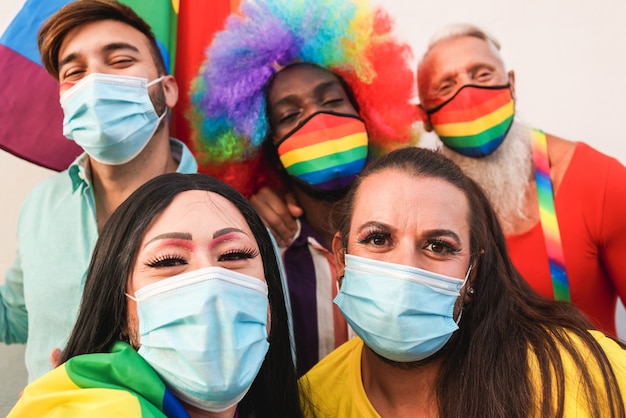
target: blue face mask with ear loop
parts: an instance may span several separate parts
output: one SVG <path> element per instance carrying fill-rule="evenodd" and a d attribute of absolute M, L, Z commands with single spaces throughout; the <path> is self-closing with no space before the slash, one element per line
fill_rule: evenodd
<path fill-rule="evenodd" d="M 219 267 L 208 267 L 171 277 L 143 287 L 135 292 L 135 297 L 126 295 L 137 302 L 140 343 L 139 353 L 152 367 L 176 396 L 189 404 L 208 411 L 221 412 L 237 404 L 246 394 L 260 370 L 269 347 L 267 327 L 268 309 L 268 296 L 267 284 L 259 279 Z"/>
<path fill-rule="evenodd" d="M 460 316 L 455 320 L 453 316 L 454 306 L 472 269 L 471 264 L 464 279 L 454 278 L 410 266 L 384 262 L 346 254 L 344 277 L 338 294 L 334 300 L 349 324 L 366 345 L 382 357 L 399 362 L 412 362 L 426 359 L 441 349 L 457 329 Z"/>
<path fill-rule="evenodd" d="M 161 82 L 162 76 L 149 83 L 145 78 L 95 73 L 85 77 L 64 93 L 59 100 L 64 112 L 63 133 L 67 138 L 74 141 L 98 162 L 111 165 L 119 165 L 131 161 L 144 149 L 156 131 L 161 121 L 167 114 L 167 107 L 161 116 L 156 113 L 148 92 L 149 86 Z"/>

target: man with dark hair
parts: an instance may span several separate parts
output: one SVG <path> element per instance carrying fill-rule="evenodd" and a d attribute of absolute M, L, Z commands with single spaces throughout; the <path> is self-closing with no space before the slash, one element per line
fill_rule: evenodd
<path fill-rule="evenodd" d="M 61 103 L 64 113 L 63 130 L 66 137 L 80 145 L 85 151 L 64 171 L 43 182 L 33 190 L 22 207 L 18 225 L 18 255 L 6 275 L 6 284 L 0 288 L 0 341 L 8 343 L 27 343 L 26 362 L 30 382 L 52 368 L 50 356 L 55 349 L 64 347 L 75 320 L 89 261 L 98 233 L 113 211 L 139 186 L 158 175 L 175 171 L 187 173 L 197 172 L 197 164 L 184 143 L 170 137 L 167 111 L 177 103 L 178 87 L 173 76 L 167 75 L 152 30 L 131 8 L 112 0 L 80 0 L 64 6 L 41 27 L 38 40 L 42 61 L 48 72 L 59 80 Z"/>

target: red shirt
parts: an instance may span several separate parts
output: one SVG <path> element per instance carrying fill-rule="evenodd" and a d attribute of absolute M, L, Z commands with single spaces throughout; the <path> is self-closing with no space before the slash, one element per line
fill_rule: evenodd
<path fill-rule="evenodd" d="M 605 333 L 616 336 L 615 313 L 617 297 L 626 302 L 626 168 L 615 159 L 602 154 L 583 143 L 577 143 L 572 159 L 565 173 L 555 199 L 555 208 L 560 231 L 572 303 L 578 307 Z M 514 265 L 537 292 L 547 297 L 553 298 L 552 285 L 542 228 L 539 223 L 525 233 L 507 237 L 507 243 Z"/>

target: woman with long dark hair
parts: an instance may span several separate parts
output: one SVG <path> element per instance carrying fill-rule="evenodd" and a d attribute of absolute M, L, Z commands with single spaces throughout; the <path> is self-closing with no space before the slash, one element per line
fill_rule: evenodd
<path fill-rule="evenodd" d="M 84 294 L 77 321 L 61 359 L 62 365 L 29 386 L 12 412 L 13 416 L 41 416 L 56 411 L 69 411 L 112 416 L 183 416 L 294 417 L 301 416 L 283 292 L 277 263 L 270 236 L 250 203 L 231 187 L 207 175 L 173 174 L 159 176 L 138 189 L 113 214 L 103 229 L 95 248 L 85 284 Z"/>
<path fill-rule="evenodd" d="M 320 416 L 363 417 L 545 417 L 625 417 L 624 400 L 626 393 L 626 353 L 623 344 L 600 333 L 572 304 L 545 299 L 534 292 L 512 265 L 499 223 L 483 191 L 452 162 L 435 151 L 407 147 L 388 154 L 375 161 L 362 172 L 337 212 L 340 223 L 332 246 L 343 282 L 335 301 L 358 336 L 336 349 L 301 379 L 303 389 L 309 391 Z"/>

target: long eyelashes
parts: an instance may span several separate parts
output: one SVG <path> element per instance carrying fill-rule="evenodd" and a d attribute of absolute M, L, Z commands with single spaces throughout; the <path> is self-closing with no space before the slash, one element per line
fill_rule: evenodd
<path fill-rule="evenodd" d="M 163 254 L 155 257 L 146 262 L 145 265 L 152 268 L 171 267 L 179 265 L 185 265 L 189 263 L 186 258 L 182 256 L 173 254 Z M 217 261 L 221 262 L 228 261 L 232 261 L 256 258 L 259 254 L 259 250 L 250 248 L 240 249 L 226 251 L 218 256 Z"/>
<path fill-rule="evenodd" d="M 239 250 L 231 250 L 224 253 L 218 257 L 218 261 L 227 261 L 245 259 L 251 259 L 256 257 L 259 255 L 259 251 L 255 249 L 249 248 Z"/>
<path fill-rule="evenodd" d="M 372 229 L 370 230 L 365 230 L 362 234 L 358 234 L 356 238 L 357 243 L 361 245 L 368 245 L 374 248 L 382 248 L 394 245 L 394 240 L 391 233 L 383 230 Z M 462 251 L 459 246 L 447 240 L 433 237 L 425 240 L 422 245 L 422 248 L 431 252 L 437 255 L 449 255 L 456 254 Z"/>
<path fill-rule="evenodd" d="M 174 255 L 160 255 L 149 261 L 144 264 L 150 267 L 168 267 L 176 265 L 180 265 L 187 264 L 186 259 L 180 256 Z"/>
<path fill-rule="evenodd" d="M 453 245 L 446 241 L 440 240 L 430 240 L 424 247 L 437 254 L 451 254 L 460 253 L 461 249 L 454 245 Z"/>
<path fill-rule="evenodd" d="M 381 232 L 372 232 L 367 234 L 362 238 L 357 236 L 357 243 L 362 244 L 372 244 L 377 246 L 384 245 L 389 239 L 389 234 Z"/>

